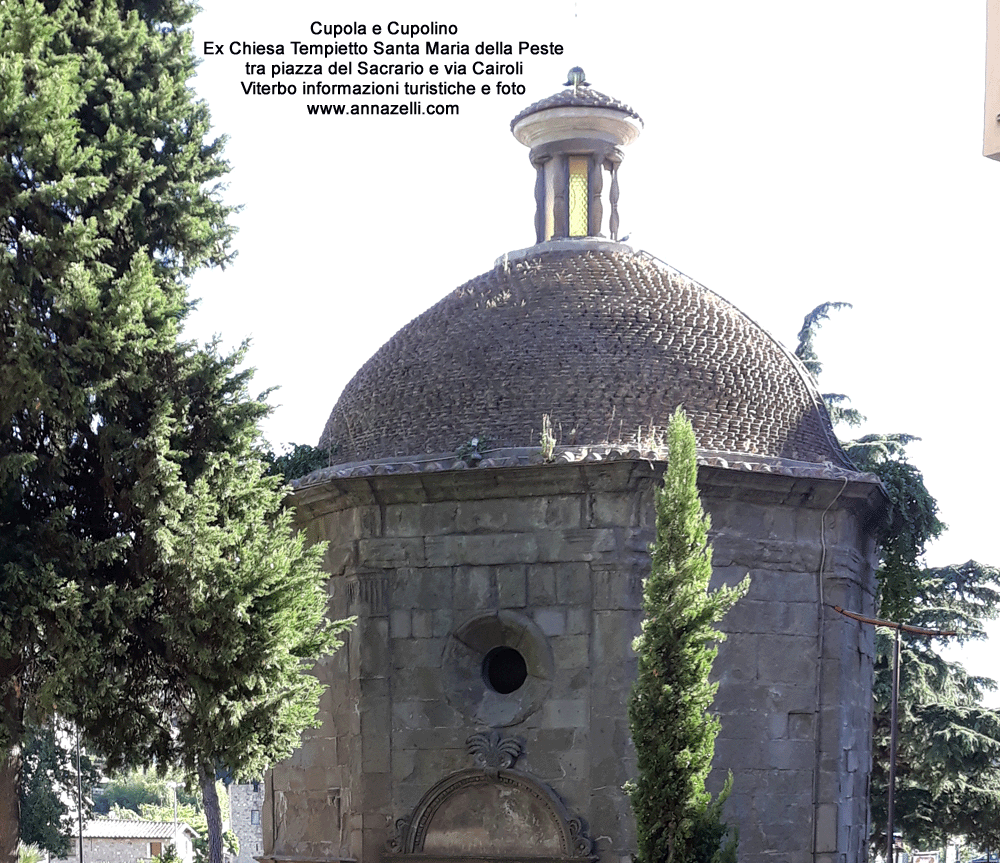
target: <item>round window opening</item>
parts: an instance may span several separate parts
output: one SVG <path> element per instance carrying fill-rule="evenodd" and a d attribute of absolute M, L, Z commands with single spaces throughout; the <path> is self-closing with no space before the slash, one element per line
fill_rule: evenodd
<path fill-rule="evenodd" d="M 521 688 L 527 678 L 527 667 L 525 659 L 519 651 L 507 646 L 497 646 L 488 651 L 483 660 L 482 666 L 483 678 L 489 688 L 500 694 L 510 694 Z"/>

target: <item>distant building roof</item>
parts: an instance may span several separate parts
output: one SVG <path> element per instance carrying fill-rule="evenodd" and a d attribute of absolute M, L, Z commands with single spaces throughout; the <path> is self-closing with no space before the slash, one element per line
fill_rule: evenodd
<path fill-rule="evenodd" d="M 82 833 L 85 838 L 133 838 L 150 839 L 171 838 L 175 835 L 175 822 L 168 822 L 139 820 L 114 820 L 94 819 L 87 822 Z M 184 822 L 179 822 L 176 827 L 189 832 L 194 836 L 198 835 L 194 829 Z"/>

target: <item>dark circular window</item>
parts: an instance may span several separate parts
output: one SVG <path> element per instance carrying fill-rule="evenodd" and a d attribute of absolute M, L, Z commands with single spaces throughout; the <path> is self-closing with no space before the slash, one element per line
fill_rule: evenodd
<path fill-rule="evenodd" d="M 470 618 L 456 628 L 448 638 L 442 658 L 444 694 L 451 705 L 475 723 L 492 728 L 508 727 L 520 723 L 540 708 L 552 688 L 554 672 L 554 661 L 551 648 L 543 632 L 531 619 L 511 610 L 500 610 Z"/>
<path fill-rule="evenodd" d="M 524 658 L 518 650 L 507 646 L 497 646 L 490 650 L 483 659 L 482 668 L 484 680 L 490 689 L 500 694 L 508 694 L 517 691 L 524 683 L 527 677 L 527 666 Z"/>

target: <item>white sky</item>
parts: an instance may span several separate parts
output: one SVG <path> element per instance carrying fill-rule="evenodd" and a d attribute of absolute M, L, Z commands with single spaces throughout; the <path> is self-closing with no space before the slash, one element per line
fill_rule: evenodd
<path fill-rule="evenodd" d="M 197 276 L 192 291 L 202 302 L 187 331 L 201 340 L 219 332 L 228 346 L 250 337 L 258 387 L 280 386 L 266 432 L 272 443 L 315 443 L 342 388 L 364 361 L 399 328 L 461 283 L 490 268 L 498 255 L 533 243 L 533 168 L 509 130 L 509 120 L 525 106 L 560 90 L 570 66 L 581 65 L 595 88 L 633 105 L 646 123 L 620 169 L 622 234 L 732 302 L 792 349 L 804 314 L 825 300 L 854 303 L 825 325 L 818 347 L 825 366 L 820 389 L 848 394 L 870 421 L 858 433 L 906 431 L 923 437 L 910 450 L 951 529 L 926 555 L 932 565 L 975 559 L 1000 565 L 1000 530 L 993 519 L 998 482 L 996 364 L 1000 164 L 982 157 L 986 5 L 984 1 L 843 0 L 837 4 L 781 0 L 666 0 L 662 2 L 404 2 L 334 3 L 305 0 L 206 0 L 194 26 L 197 52 L 204 41 L 278 43 L 335 41 L 308 33 L 311 22 L 366 25 L 367 34 L 335 40 L 368 44 L 368 54 L 326 59 L 356 63 L 353 77 L 281 77 L 285 84 L 393 82 L 403 78 L 358 76 L 357 62 L 524 62 L 522 75 L 415 76 L 410 81 L 516 82 L 525 94 L 417 98 L 459 103 L 458 117 L 320 117 L 306 115 L 306 103 L 352 100 L 326 97 L 244 95 L 245 80 L 278 81 L 245 74 L 245 62 L 316 62 L 311 56 L 205 56 L 194 85 L 210 106 L 216 131 L 229 136 L 229 201 L 242 204 L 235 267 Z M 457 24 L 458 34 L 432 40 L 514 44 L 514 57 L 443 57 L 415 56 L 374 56 L 374 41 L 407 42 L 406 37 L 372 35 L 372 25 L 393 22 Z M 983 644 L 963 655 L 971 668 L 1000 678 L 995 649 Z M 562 56 L 516 56 L 521 41 L 563 44 Z M 356 101 L 410 101 L 404 95 Z"/>

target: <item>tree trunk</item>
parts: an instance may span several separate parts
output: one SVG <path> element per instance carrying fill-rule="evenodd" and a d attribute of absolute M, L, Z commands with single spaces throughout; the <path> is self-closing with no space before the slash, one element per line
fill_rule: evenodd
<path fill-rule="evenodd" d="M 20 818 L 18 793 L 21 761 L 19 744 L 4 752 L 0 750 L 0 863 L 16 863 L 19 837 Z"/>
<path fill-rule="evenodd" d="M 215 782 L 215 773 L 199 761 L 198 768 L 198 775 L 207 823 L 208 863 L 223 863 L 223 849 L 222 822 L 220 804 Z"/>
<path fill-rule="evenodd" d="M 9 749 L 0 748 L 0 863 L 16 863 L 20 833 L 20 819 L 19 796 L 21 772 L 21 750 L 23 734 L 23 706 L 20 685 L 17 675 L 16 660 L 8 660 L 0 664 L 0 718 L 9 741 Z"/>

